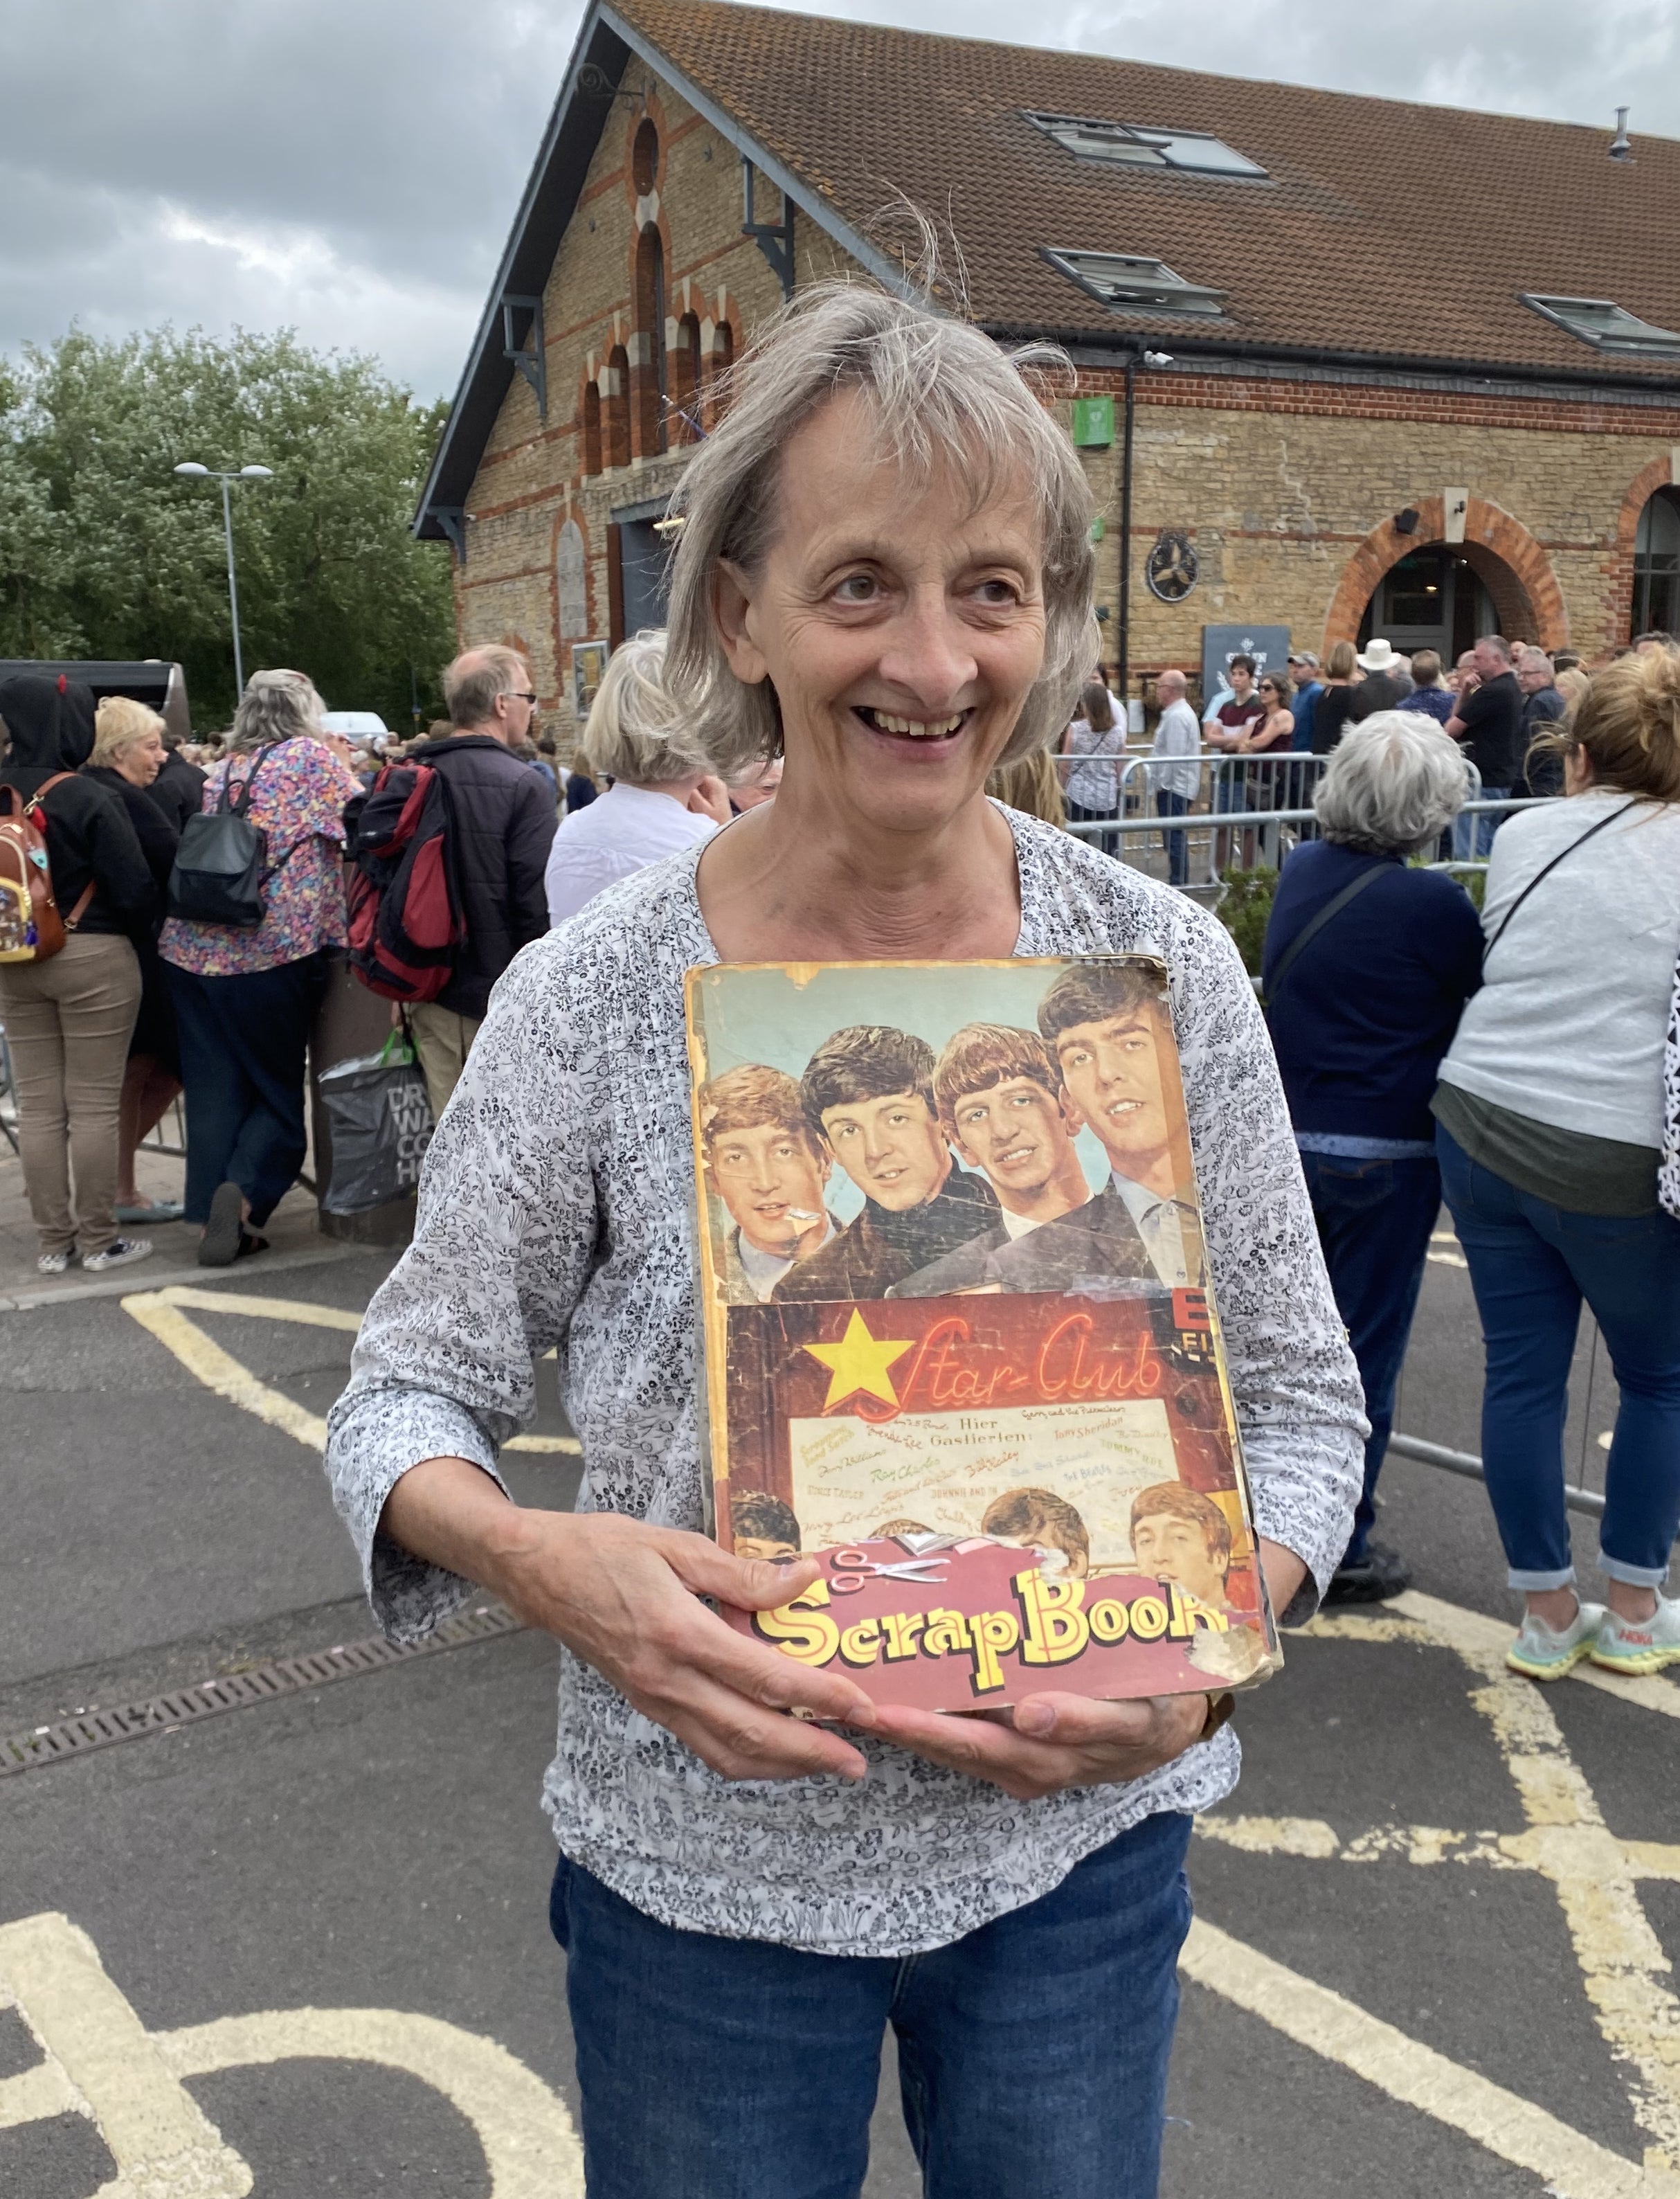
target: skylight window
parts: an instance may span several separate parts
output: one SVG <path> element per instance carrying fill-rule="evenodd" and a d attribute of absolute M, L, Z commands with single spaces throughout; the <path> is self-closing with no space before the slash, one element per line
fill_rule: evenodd
<path fill-rule="evenodd" d="M 1603 352 L 1658 357 L 1680 357 L 1680 333 L 1648 323 L 1609 300 L 1520 293 L 1523 303 L 1578 338 Z"/>
<path fill-rule="evenodd" d="M 1025 111 L 1027 119 L 1077 157 L 1123 166 L 1162 168 L 1220 176 L 1267 179 L 1267 171 L 1211 134 Z"/>
<path fill-rule="evenodd" d="M 1048 262 L 1094 296 L 1117 311 L 1152 309 L 1179 316 L 1220 317 L 1223 312 L 1226 293 L 1189 283 L 1158 259 L 1117 254 L 1045 248 L 1044 254 Z"/>

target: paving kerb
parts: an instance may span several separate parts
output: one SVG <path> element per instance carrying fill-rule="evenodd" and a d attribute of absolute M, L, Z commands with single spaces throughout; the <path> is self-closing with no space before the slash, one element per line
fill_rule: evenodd
<path fill-rule="evenodd" d="M 356 1244 L 324 1241 L 314 1246 L 260 1256 L 255 1267 L 248 1263 L 225 1269 L 206 1269 L 196 1264 L 176 1269 L 158 1269 L 145 1262 L 123 1269 L 107 1280 L 0 1295 L 0 1313 L 38 1310 L 54 1304 L 122 1296 L 185 1284 L 210 1287 L 237 1280 L 243 1286 L 270 1274 L 378 1253 L 386 1248 Z"/>

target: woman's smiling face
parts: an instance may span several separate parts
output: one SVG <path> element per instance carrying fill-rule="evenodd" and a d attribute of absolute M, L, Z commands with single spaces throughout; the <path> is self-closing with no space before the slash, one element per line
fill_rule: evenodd
<path fill-rule="evenodd" d="M 732 668 L 745 682 L 769 679 L 779 702 L 789 770 L 786 793 L 802 781 L 865 829 L 895 832 L 935 830 L 976 796 L 1009 738 L 1044 659 L 1045 627 L 1039 516 L 1023 485 L 1004 475 L 995 493 L 977 510 L 958 469 L 940 465 L 923 481 L 877 454 L 867 401 L 851 392 L 828 401 L 788 442 L 780 466 L 772 543 L 756 575 L 726 569 L 717 583 L 717 620 Z"/>

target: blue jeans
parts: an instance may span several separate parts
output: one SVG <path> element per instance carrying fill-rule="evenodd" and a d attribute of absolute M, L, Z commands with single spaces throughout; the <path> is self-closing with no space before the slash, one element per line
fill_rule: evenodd
<path fill-rule="evenodd" d="M 306 1154 L 304 1095 L 306 1047 L 331 974 L 327 954 L 322 952 L 262 971 L 207 977 L 166 965 L 177 1018 L 187 1123 L 185 1219 L 204 1224 L 215 1189 L 225 1180 L 236 1182 L 250 1204 L 252 1225 L 260 1228 L 295 1181 Z"/>
<path fill-rule="evenodd" d="M 1490 851 L 1492 839 L 1503 818 L 1485 814 L 1471 816 L 1459 815 L 1453 822 L 1452 858 L 1459 861 L 1486 858 Z M 1511 790 L 1507 787 L 1484 786 L 1479 799 L 1502 801 L 1510 798 Z"/>
<path fill-rule="evenodd" d="M 1597 1319 L 1621 1393 L 1607 1467 L 1600 1564 L 1607 1578 L 1636 1585 L 1660 1586 L 1680 1521 L 1680 1222 L 1662 1213 L 1632 1218 L 1590 1216 L 1560 1210 L 1472 1161 L 1443 1126 L 1437 1132 L 1444 1189 L 1468 1263 L 1487 1350 L 1481 1436 L 1485 1480 L 1515 1588 L 1538 1591 L 1567 1585 L 1575 1578 L 1566 1507 L 1563 1445 L 1568 1375 L 1584 1298 Z"/>
<path fill-rule="evenodd" d="M 1071 800 L 1064 802 L 1069 821 L 1079 823 L 1106 822 L 1113 819 L 1117 813 L 1113 808 L 1102 809 L 1088 808 Z M 1080 837 L 1090 846 L 1111 856 L 1117 855 L 1119 835 L 1113 831 Z"/>
<path fill-rule="evenodd" d="M 1391 1433 L 1395 1395 L 1419 1296 L 1428 1242 L 1441 1203 L 1439 1171 L 1435 1158 L 1362 1159 L 1304 1152 L 1301 1159 L 1332 1287 L 1359 1368 L 1371 1431 L 1366 1443 L 1363 1484 L 1345 1564 L 1362 1560 L 1375 1519 L 1375 1488 Z"/>
<path fill-rule="evenodd" d="M 1183 830 L 1163 832 L 1168 855 L 1170 884 L 1181 888 L 1187 884 L 1187 835 Z M 1158 790 L 1155 796 L 1157 814 L 1163 818 L 1183 817 L 1190 807 L 1189 797 L 1165 790 Z"/>
<path fill-rule="evenodd" d="M 652 1919 L 563 1857 L 553 1883 L 550 1922 L 569 1957 L 568 1990 L 581 2099 L 587 2192 L 592 2199 L 856 2199 L 863 2185 L 885 2026 L 896 2033 L 902 2109 L 930 2199 L 1152 2199 L 1157 2190 L 1168 2063 L 1178 2002 L 1176 1960 L 1192 1916 L 1183 1866 L 1191 1820 L 1174 1812 L 1151 1817 L 1081 1862 L 1053 1892 L 942 1948 L 905 1957 L 843 1957 L 676 1929 Z"/>

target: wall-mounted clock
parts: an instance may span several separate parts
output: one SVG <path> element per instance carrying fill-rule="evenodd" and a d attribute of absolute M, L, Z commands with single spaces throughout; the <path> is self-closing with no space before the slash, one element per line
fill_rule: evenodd
<path fill-rule="evenodd" d="M 1196 552 L 1186 533 L 1164 528 L 1150 551 L 1146 563 L 1146 580 L 1152 592 L 1161 601 L 1173 604 L 1183 601 L 1195 586 L 1199 577 L 1199 562 Z"/>

